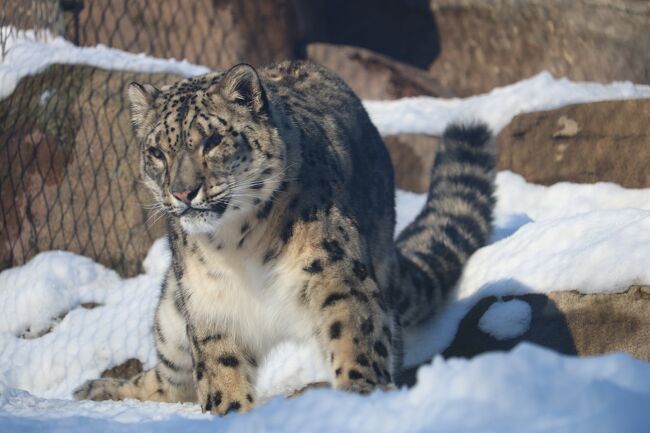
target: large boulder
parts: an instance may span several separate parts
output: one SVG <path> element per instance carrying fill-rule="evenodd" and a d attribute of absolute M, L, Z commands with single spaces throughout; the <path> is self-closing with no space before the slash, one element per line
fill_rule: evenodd
<path fill-rule="evenodd" d="M 117 71 L 108 71 L 85 66 L 55 65 L 36 75 L 23 78 L 12 95 L 0 101 L 0 142 L 4 148 L 0 155 L 0 264 L 4 267 L 22 264 L 39 251 L 61 249 L 86 255 L 128 276 L 141 272 L 141 263 L 152 241 L 163 234 L 162 228 L 151 220 L 142 205 L 152 202 L 139 180 L 139 149 L 132 135 L 124 91 L 128 83 L 135 80 L 161 85 L 180 78 L 168 75 L 148 75 Z"/>
<path fill-rule="evenodd" d="M 430 4 L 436 20 L 440 37 L 440 54 L 430 67 L 432 74 L 444 84 L 462 96 L 486 92 L 495 87 L 515 82 L 533 75 L 542 70 L 549 70 L 552 74 L 578 80 L 606 82 L 628 80 L 639 83 L 650 83 L 650 49 L 650 2 L 642 0 L 626 0 L 615 2 L 600 0 L 431 0 Z"/>
<path fill-rule="evenodd" d="M 34 30 L 37 38 L 46 37 L 48 32 L 54 35 L 59 35 L 64 33 L 65 27 L 64 17 L 58 1 L 27 0 L 2 0 L 0 3 L 0 26 L 3 30 L 0 34 L 0 50 L 5 50 L 5 39 L 11 36 L 17 30 Z"/>
<path fill-rule="evenodd" d="M 614 182 L 629 188 L 650 188 L 650 129 L 647 124 L 650 117 L 650 99 L 640 100 L 610 101 L 572 105 L 553 110 L 518 115 L 498 134 L 499 153 L 499 169 L 507 169 L 523 175 L 527 181 L 546 185 L 561 181 L 588 183 L 603 181 Z"/>
<path fill-rule="evenodd" d="M 435 151 L 439 141 L 439 137 L 425 134 L 412 134 L 402 133 L 400 134 L 388 135 L 383 137 L 385 143 L 389 152 L 395 172 L 395 181 L 397 188 L 408 191 L 419 193 L 427 192 L 430 184 L 431 170 L 435 157 Z"/>
<path fill-rule="evenodd" d="M 443 86 L 426 71 L 363 48 L 341 45 L 336 45 L 320 43 L 315 43 L 307 45 L 307 58 L 326 67 L 335 72 L 364 100 L 377 100 L 396 99 L 414 96 L 452 97 L 453 93 Z"/>
<path fill-rule="evenodd" d="M 309 44 L 308 41 L 347 41 L 351 44 L 360 43 L 399 55 L 398 44 L 406 43 L 412 37 L 413 23 L 423 21 L 412 10 L 412 6 L 402 6 L 395 0 L 382 1 L 380 5 L 372 4 L 375 0 L 362 0 L 367 7 L 363 8 L 361 4 L 345 2 L 313 0 L 296 2 L 291 0 L 230 0 L 222 1 L 200 0 L 186 4 L 178 0 L 161 0 L 154 3 L 148 0 L 122 1 L 97 0 L 85 3 L 78 15 L 78 25 L 70 18 L 66 36 L 82 45 L 91 46 L 99 43 L 133 52 L 144 52 L 157 57 L 184 59 L 216 69 L 224 69 L 240 62 L 260 65 L 291 58 L 304 57 L 311 59 L 337 72 L 365 99 L 393 99 L 413 95 L 451 96 L 451 92 L 439 84 L 426 70 L 414 67 L 366 49 L 343 45 Z M 436 34 L 433 19 L 430 15 L 426 20 L 430 29 L 420 24 L 418 38 L 422 38 L 422 32 Z M 404 30 L 385 29 L 384 25 L 397 19 L 404 20 Z M 396 41 L 393 36 L 396 32 L 402 36 Z M 376 46 L 373 41 L 384 41 Z M 345 14 L 343 9 L 354 15 Z"/>
<path fill-rule="evenodd" d="M 607 101 L 572 105 L 553 110 L 519 114 L 496 136 L 499 149 L 498 169 L 510 170 L 523 176 L 529 182 L 547 185 L 559 182 L 591 183 L 598 182 L 613 182 L 629 188 L 650 188 L 650 128 L 646 125 L 650 115 L 650 99 Z M 414 192 L 427 192 L 438 137 L 425 134 L 396 134 L 384 136 L 395 170 L 396 181 L 398 188 Z"/>
<path fill-rule="evenodd" d="M 650 286 L 631 286 L 623 293 L 583 294 L 576 291 L 560 291 L 547 294 L 532 294 L 512 296 L 503 296 L 500 300 L 493 296 L 481 299 L 465 316 L 460 323 L 454 339 L 441 355 L 446 358 L 456 357 L 469 358 L 486 352 L 510 350 L 522 342 L 534 343 L 568 355 L 587 356 L 618 352 L 624 352 L 642 360 L 650 361 Z M 505 304 L 512 301 L 525 303 L 528 307 L 527 327 L 513 336 L 491 335 L 481 321 L 497 303 Z M 417 366 L 404 370 L 398 379 L 399 383 L 410 385 L 415 383 Z M 502 318 L 503 322 L 512 327 L 511 319 Z M 493 316 L 489 320 L 499 319 Z"/>
<path fill-rule="evenodd" d="M 549 294 L 532 294 L 516 296 L 505 296 L 498 302 L 506 302 L 515 299 L 525 302 L 530 306 L 531 314 L 530 327 L 522 334 L 511 338 L 499 339 L 481 330 L 480 321 L 488 309 L 498 300 L 494 297 L 484 298 L 471 309 L 461 322 L 454 340 L 442 355 L 446 357 L 472 357 L 483 352 L 497 350 L 509 350 L 522 341 L 532 342 L 555 350 L 563 354 L 586 356 L 622 351 L 640 359 L 650 361 L 650 286 L 633 286 L 623 293 L 597 294 L 582 294 L 575 291 L 553 292 Z"/>

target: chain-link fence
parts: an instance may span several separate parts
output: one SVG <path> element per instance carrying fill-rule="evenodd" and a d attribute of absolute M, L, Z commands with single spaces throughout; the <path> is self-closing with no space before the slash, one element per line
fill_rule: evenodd
<path fill-rule="evenodd" d="M 151 201 L 139 182 L 138 153 L 130 128 L 124 91 L 129 82 L 136 80 L 160 85 L 177 80 L 177 76 L 105 70 L 82 65 L 54 65 L 40 72 L 22 78 L 11 94 L 0 101 L 0 269 L 24 263 L 39 251 L 57 249 L 72 251 L 88 256 L 126 275 L 138 274 L 144 256 L 153 240 L 163 234 L 162 228 L 148 220 L 147 205 Z M 260 64 L 293 57 L 297 39 L 294 10 L 287 1 L 251 0 L 195 0 L 0 0 L 2 11 L 0 39 L 3 59 L 10 54 L 9 41 L 18 37 L 42 41 L 60 36 L 79 46 L 104 45 L 136 53 L 143 52 L 156 57 L 182 59 L 221 70 L 241 61 Z"/>
<path fill-rule="evenodd" d="M 434 96 L 469 95 L 522 79 L 543 69 L 577 80 L 600 81 L 626 80 L 648 83 L 647 39 L 648 11 L 643 2 L 624 2 L 625 6 L 613 7 L 604 1 L 562 2 L 524 1 L 401 0 L 0 0 L 0 64 L 11 56 L 11 41 L 19 37 L 43 42 L 59 36 L 83 48 L 102 44 L 133 53 L 145 53 L 158 58 L 183 59 L 215 69 L 224 69 L 243 61 L 256 65 L 292 58 L 310 58 L 336 71 L 363 99 L 389 99 L 423 94 Z M 164 234 L 162 228 L 147 222 L 147 193 L 138 184 L 138 155 L 133 143 L 124 97 L 124 89 L 132 79 L 159 84 L 177 80 L 178 76 L 101 69 L 77 65 L 56 65 L 25 76 L 10 94 L 0 93 L 0 268 L 21 264 L 41 250 L 62 249 L 84 254 L 127 275 L 136 274 L 152 239 Z M 537 51 L 544 56 L 528 55 Z"/>

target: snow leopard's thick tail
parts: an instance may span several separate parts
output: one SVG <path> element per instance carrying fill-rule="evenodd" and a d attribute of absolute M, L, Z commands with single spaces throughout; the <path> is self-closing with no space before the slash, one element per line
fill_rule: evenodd
<path fill-rule="evenodd" d="M 436 153 L 426 205 L 414 221 L 399 234 L 396 243 L 398 252 L 399 274 L 394 293 L 394 299 L 401 322 L 405 326 L 415 325 L 430 317 L 441 304 L 459 278 L 464 265 L 471 254 L 486 243 L 490 234 L 494 203 L 494 186 L 496 158 L 496 146 L 490 130 L 483 124 L 451 125 L 446 129 Z"/>

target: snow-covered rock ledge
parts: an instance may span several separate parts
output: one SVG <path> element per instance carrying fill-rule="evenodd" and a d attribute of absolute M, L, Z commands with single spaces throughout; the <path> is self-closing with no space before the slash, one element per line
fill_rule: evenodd
<path fill-rule="evenodd" d="M 399 133 L 422 133 L 440 135 L 447 124 L 453 121 L 472 120 L 480 119 L 486 122 L 497 132 L 507 125 L 514 116 L 520 113 L 552 109 L 570 104 L 609 100 L 650 98 L 650 86 L 624 82 L 605 84 L 582 82 L 574 82 L 564 78 L 555 78 L 548 72 L 544 71 L 532 77 L 513 84 L 495 89 L 485 94 L 463 98 L 443 98 L 421 97 L 404 98 L 396 101 L 368 101 L 364 103 L 374 123 L 383 135 Z M 84 65 L 111 70 L 118 70 L 143 73 L 162 73 L 188 77 L 210 72 L 207 67 L 173 59 L 161 59 L 111 48 L 101 45 L 94 47 L 78 47 L 60 37 L 51 37 L 44 41 L 37 41 L 29 31 L 13 32 L 6 44 L 6 56 L 0 59 L 0 100 L 11 94 L 21 78 L 39 73 L 54 64 L 69 64 Z M 3 27 L 0 31 L 9 34 L 10 28 Z"/>
<path fill-rule="evenodd" d="M 9 113 L 4 122 L 8 131 L 6 146 L 8 155 L 27 155 L 52 166 L 43 169 L 39 164 L 26 164 L 27 159 L 14 158 L 28 166 L 11 170 L 7 184 L 21 186 L 3 197 L 2 206 L 15 216 L 0 234 L 0 262 L 20 264 L 36 250 L 64 249 L 87 255 L 96 254 L 93 258 L 127 276 L 136 275 L 154 235 L 161 236 L 163 231 L 141 210 L 147 194 L 133 182 L 139 170 L 137 148 L 130 145 L 133 140 L 123 93 L 126 85 L 133 80 L 162 84 L 184 77 L 207 72 L 209 68 L 173 60 L 158 59 L 104 47 L 76 47 L 61 38 L 51 38 L 45 42 L 34 41 L 29 32 L 15 32 L 19 37 L 7 40 L 7 55 L 0 61 L 0 110 Z M 534 77 L 481 95 L 463 99 L 413 98 L 387 102 L 368 101 L 364 104 L 382 134 L 397 132 L 440 133 L 451 120 L 484 119 L 497 131 L 519 113 L 586 101 L 650 97 L 650 87 L 628 83 L 597 84 L 572 82 L 543 72 Z M 90 197 L 78 179 L 95 178 L 96 191 Z M 96 211 L 102 221 L 115 221 L 101 231 L 93 230 Z M 102 152 L 92 151 L 111 147 L 119 158 L 104 158 Z M 98 210 L 93 195 L 112 203 Z M 39 225 L 31 225 L 36 221 L 48 221 L 54 229 L 45 230 Z M 72 202 L 74 209 L 70 212 L 58 204 Z M 398 172 L 412 172 L 408 167 L 397 167 Z M 40 233 L 35 241 L 29 237 L 32 232 Z M 122 239 L 124 233 L 131 234 L 126 242 Z M 111 176 L 118 171 L 125 176 Z M 61 137 L 59 131 L 65 131 L 65 137 Z"/>

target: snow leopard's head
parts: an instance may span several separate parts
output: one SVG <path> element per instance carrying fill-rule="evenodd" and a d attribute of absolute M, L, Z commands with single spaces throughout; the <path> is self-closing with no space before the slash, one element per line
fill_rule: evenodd
<path fill-rule="evenodd" d="M 272 110 L 263 85 L 256 71 L 250 65 L 240 64 L 223 73 L 213 73 L 185 80 L 159 89 L 147 84 L 130 83 L 128 94 L 131 104 L 131 118 L 136 135 L 140 141 L 142 173 L 145 183 L 153 192 L 158 210 L 180 218 L 182 228 L 189 233 L 212 233 L 228 218 L 238 219 L 251 212 L 261 213 L 284 180 L 285 164 L 285 147 L 274 124 Z"/>

